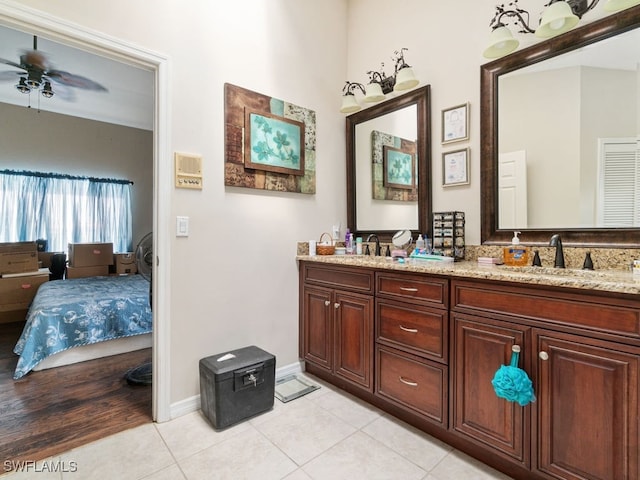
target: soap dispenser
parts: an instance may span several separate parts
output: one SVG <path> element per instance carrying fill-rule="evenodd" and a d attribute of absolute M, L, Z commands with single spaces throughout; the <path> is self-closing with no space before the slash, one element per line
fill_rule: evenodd
<path fill-rule="evenodd" d="M 529 249 L 525 246 L 520 245 L 520 240 L 518 236 L 521 232 L 519 231 L 514 231 L 514 235 L 510 246 L 504 247 L 503 254 L 504 265 L 513 266 L 525 266 L 528 264 L 529 254 Z"/>

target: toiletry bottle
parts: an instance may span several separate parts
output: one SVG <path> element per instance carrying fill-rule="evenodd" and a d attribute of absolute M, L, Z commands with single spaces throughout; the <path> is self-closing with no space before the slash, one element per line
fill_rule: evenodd
<path fill-rule="evenodd" d="M 356 254 L 358 255 L 362 255 L 363 253 L 362 241 L 363 241 L 362 237 L 357 237 L 356 240 Z"/>
<path fill-rule="evenodd" d="M 514 266 L 524 266 L 528 265 L 529 253 L 528 247 L 520 245 L 520 241 L 518 237 L 519 231 L 515 231 L 514 234 L 511 245 L 504 248 L 503 252 L 504 262 L 505 265 Z"/>
<path fill-rule="evenodd" d="M 426 253 L 425 250 L 425 242 L 421 234 L 419 234 L 418 238 L 416 241 L 416 249 L 418 254 L 422 254 Z"/>
<path fill-rule="evenodd" d="M 347 237 L 347 239 L 345 243 L 346 253 L 347 255 L 354 254 L 354 243 L 353 234 L 349 233 Z"/>
<path fill-rule="evenodd" d="M 351 249 L 350 242 L 351 236 L 350 229 L 348 228 L 346 229 L 344 245 L 345 247 L 345 252 L 346 254 L 350 254 L 351 253 Z"/>

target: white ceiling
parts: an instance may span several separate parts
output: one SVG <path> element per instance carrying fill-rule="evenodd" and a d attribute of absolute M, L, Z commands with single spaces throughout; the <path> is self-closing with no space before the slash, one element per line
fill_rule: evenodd
<path fill-rule="evenodd" d="M 0 62 L 0 102 L 31 107 L 53 112 L 137 128 L 149 130 L 153 130 L 154 92 L 154 79 L 153 72 L 141 69 L 72 47 L 60 44 L 38 36 L 37 49 L 47 56 L 50 67 L 88 78 L 104 86 L 108 92 L 93 91 L 69 87 L 63 87 L 53 84 L 54 96 L 48 99 L 36 93 L 26 94 L 20 93 L 15 87 L 20 77 L 16 72 L 15 79 L 6 71 L 21 72 L 16 68 Z M 33 48 L 33 34 L 18 31 L 0 25 L 0 58 L 20 64 L 20 55 Z M 72 100 L 65 100 L 70 96 L 76 97 Z"/>

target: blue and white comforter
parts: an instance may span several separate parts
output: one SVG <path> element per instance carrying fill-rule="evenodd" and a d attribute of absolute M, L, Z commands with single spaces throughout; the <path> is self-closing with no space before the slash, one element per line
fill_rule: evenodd
<path fill-rule="evenodd" d="M 14 349 L 15 354 L 20 355 L 13 378 L 18 379 L 25 375 L 34 367 L 48 356 L 78 346 L 92 344 L 112 339 L 148 333 L 152 331 L 152 316 L 149 301 L 149 283 L 140 275 L 95 277 L 49 281 L 40 286 L 28 312 L 24 330 Z"/>

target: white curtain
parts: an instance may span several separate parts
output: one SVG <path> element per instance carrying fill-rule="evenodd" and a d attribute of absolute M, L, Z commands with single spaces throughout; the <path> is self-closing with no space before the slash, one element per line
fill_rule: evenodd
<path fill-rule="evenodd" d="M 128 252 L 132 250 L 131 182 L 122 180 L 103 179 L 34 172 L 0 171 L 0 242 L 33 241 L 39 239 L 47 240 L 47 251 L 67 252 L 68 243 L 113 243 L 114 252 Z"/>

